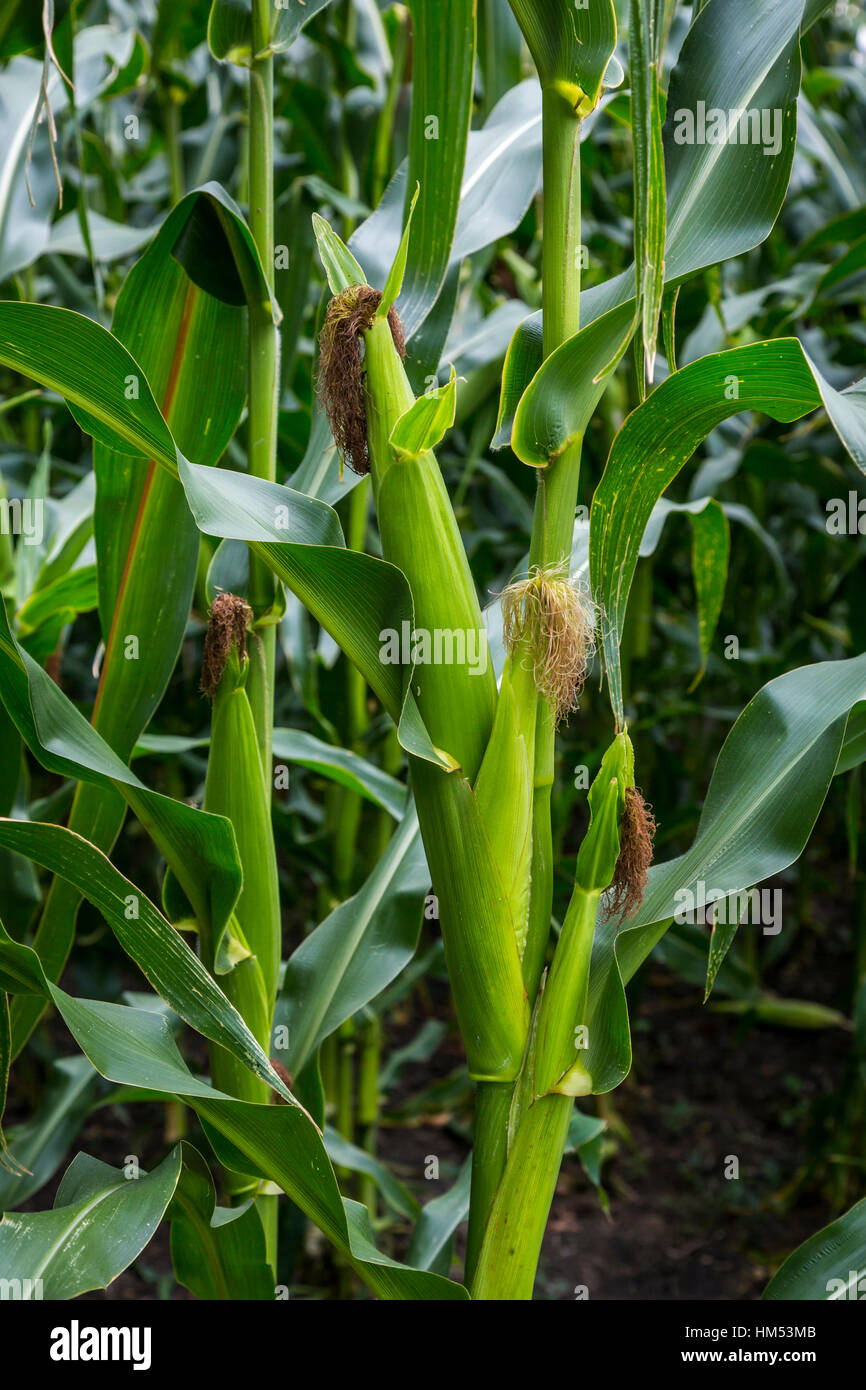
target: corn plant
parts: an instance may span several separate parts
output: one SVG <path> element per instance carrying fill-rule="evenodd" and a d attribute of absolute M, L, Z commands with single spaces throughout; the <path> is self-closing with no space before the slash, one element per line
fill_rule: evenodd
<path fill-rule="evenodd" d="M 866 472 L 866 395 L 861 382 L 841 388 L 797 337 L 774 336 L 699 355 L 676 368 L 676 294 L 699 274 L 750 252 L 770 235 L 784 202 L 796 149 L 801 42 L 829 6 L 805 0 L 711 0 L 692 9 L 664 0 L 510 1 L 427 0 L 395 8 L 381 34 L 389 60 L 365 173 L 375 207 L 359 219 L 361 186 L 344 111 L 338 179 L 312 213 L 309 184 L 277 199 L 280 71 L 312 33 L 360 50 L 357 7 L 214 0 L 202 44 L 246 101 L 238 201 L 211 178 L 187 188 L 167 6 L 153 40 L 171 207 L 112 301 L 93 316 L 25 294 L 0 301 L 0 363 L 28 383 L 61 398 L 93 446 L 92 476 L 69 501 L 64 543 L 5 605 L 0 637 L 2 732 L 10 773 L 0 847 L 50 875 L 50 889 L 27 931 L 0 928 L 0 1087 L 50 1005 L 87 1059 L 64 1080 L 77 1097 L 106 1081 L 167 1102 L 175 1140 L 160 1165 L 133 1185 L 85 1154 L 67 1169 L 53 1211 L 8 1214 L 0 1227 L 0 1267 L 62 1299 L 109 1283 L 168 1219 L 175 1276 L 201 1299 L 272 1298 L 279 1277 L 280 1209 L 292 1204 L 332 1245 L 344 1290 L 357 1278 L 378 1298 L 530 1300 L 563 1152 L 577 1131 L 575 1101 L 610 1094 L 629 1074 L 632 1056 L 626 986 L 671 927 L 684 895 L 698 917 L 715 903 L 705 969 L 708 996 L 731 948 L 749 891 L 800 857 L 836 772 L 863 756 L 849 713 L 866 698 L 866 656 L 819 662 L 783 672 L 751 697 L 719 750 L 696 835 L 684 854 L 653 864 L 653 793 L 634 737 L 627 612 L 642 545 L 667 490 L 712 431 L 748 411 L 788 425 L 821 410 L 853 463 Z M 430 881 L 474 1104 L 472 1163 L 447 1207 L 421 1212 L 406 1264 L 376 1247 L 378 1000 L 412 958 Z M 524 219 L 541 173 L 540 307 L 509 322 L 492 444 L 535 474 L 528 549 L 487 604 L 438 457 L 451 429 L 477 406 L 447 351 L 475 265 Z M 323 920 L 283 962 L 281 883 L 272 812 L 274 758 L 317 769 L 329 778 L 336 896 L 315 905 Z M 201 805 L 154 788 L 131 767 L 175 672 L 192 609 L 204 631 L 200 681 L 210 717 Z M 314 621 L 344 655 L 345 748 L 275 724 L 274 697 L 287 677 L 276 642 L 292 620 Z M 593 151 L 611 111 L 631 132 L 634 264 L 588 289 L 582 283 Z M 561 921 L 555 919 L 560 838 L 553 800 L 566 728 L 577 738 L 595 676 L 610 699 Z M 80 998 L 61 987 L 82 900 L 97 910 L 152 991 L 132 1004 Z M 314 314 L 318 342 L 307 451 L 290 477 L 279 459 L 290 410 L 286 374 L 316 277 L 314 246 L 326 283 Z M 731 553 L 728 517 L 713 499 L 693 517 L 702 672 L 715 639 Z M 104 645 L 95 701 L 85 715 L 51 676 L 61 631 L 95 606 Z M 84 108 L 86 50 L 73 15 L 45 35 L 45 99 Z M 626 373 L 632 346 L 635 406 L 615 431 L 585 519 L 578 514 L 585 435 Z M 24 751 L 70 787 L 71 804 L 44 818 L 15 814 Z M 129 809 L 163 866 L 157 903 L 111 859 Z M 392 169 L 391 148 L 412 27 L 407 159 Z M 800 1297 L 812 1261 L 806 1246 L 771 1284 L 770 1297 Z M 363 806 L 377 808 L 376 861 L 359 884 Z M 10 1141 L 4 1163 L 23 1191 L 40 1153 Z M 98 1195 L 100 1216 L 81 1259 L 72 1259 L 78 1215 Z M 187 1131 L 192 1115 L 222 1171 L 219 1200 L 210 1164 Z M 365 756 L 374 719 L 388 727 L 379 764 Z M 463 1268 L 452 1278 L 452 1238 L 468 1218 Z M 833 1249 L 862 1240 L 862 1203 Z M 183 1024 L 206 1040 L 207 1067 L 184 1039 Z M 362 1055 L 356 1108 L 350 1059 L 357 1038 Z M 301 126 L 300 95 L 293 89 L 284 106 Z M 282 215 L 293 236 L 284 249 L 274 228 Z M 93 558 L 77 565 L 92 524 Z M 134 43 L 121 71 L 144 61 Z M 81 201 L 82 247 L 93 239 Z M 354 1201 L 351 1172 L 367 1174 Z M 123 1240 L 101 1239 L 116 1220 Z"/>

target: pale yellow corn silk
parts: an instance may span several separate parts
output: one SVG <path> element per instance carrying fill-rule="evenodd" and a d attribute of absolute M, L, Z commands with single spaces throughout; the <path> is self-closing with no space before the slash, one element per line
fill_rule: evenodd
<path fill-rule="evenodd" d="M 531 669 L 537 690 L 552 706 L 557 723 L 562 722 L 577 705 L 585 681 L 588 663 L 595 649 L 594 605 L 587 591 L 568 576 L 567 565 L 547 568 L 533 567 L 527 577 L 510 584 L 501 595 L 504 641 L 509 652 L 515 655 L 521 647 L 523 660 Z"/>

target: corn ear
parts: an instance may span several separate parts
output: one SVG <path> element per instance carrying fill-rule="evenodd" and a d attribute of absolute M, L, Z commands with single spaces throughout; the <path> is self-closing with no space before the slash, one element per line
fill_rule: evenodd
<path fill-rule="evenodd" d="M 418 704 L 435 746 L 447 752 L 471 782 L 475 780 L 492 728 L 497 689 L 480 606 L 460 533 L 436 458 L 429 448 L 397 453 L 391 442 L 392 432 L 399 426 L 398 438 L 410 435 L 410 422 L 426 405 L 423 397 L 417 404 L 386 320 L 379 320 L 365 334 L 365 388 L 371 469 L 384 557 L 404 571 L 413 594 L 415 631 L 433 635 L 457 634 L 467 660 L 450 663 L 436 662 L 415 665 L 414 684 Z"/>
<path fill-rule="evenodd" d="M 270 819 L 268 791 L 258 747 L 255 724 L 246 685 L 250 661 L 233 643 L 213 697 L 212 732 L 204 801 L 204 809 L 228 817 L 234 826 L 243 873 L 243 885 L 231 931 L 251 954 L 221 979 L 222 986 L 266 1051 L 278 981 L 281 931 L 277 872 Z M 265 1099 L 265 1092 L 253 1078 L 248 1082 L 225 1051 L 215 1048 L 212 1057 L 214 1082 L 235 1095 L 242 1084 L 244 1097 Z M 252 1084 L 258 1089 L 256 1097 L 246 1096 Z"/>
<path fill-rule="evenodd" d="M 470 784 L 478 777 L 495 725 L 497 694 L 482 616 L 464 546 L 432 446 L 439 441 L 453 416 L 456 380 L 416 402 L 386 321 L 379 318 L 365 334 L 365 388 L 370 459 L 383 553 L 405 573 L 412 589 L 416 629 L 429 633 L 461 632 L 467 648 L 474 635 L 479 663 L 418 664 L 412 680 L 418 704 L 434 744 L 448 753 L 459 769 L 447 773 L 413 758 L 412 771 L 425 847 L 439 901 L 445 952 L 470 1071 L 479 1080 L 511 1080 L 519 1073 L 529 1018 L 520 960 L 520 940 L 528 896 L 528 822 L 531 775 L 525 741 L 509 741 L 517 726 L 517 710 L 507 695 L 494 748 L 508 757 L 508 789 L 496 784 L 491 763 L 476 796 Z M 514 811 L 523 822 L 515 859 Z"/>
<path fill-rule="evenodd" d="M 529 1009 L 523 982 L 517 936 L 501 875 L 479 807 L 469 783 L 457 773 L 447 773 L 431 763 L 412 758 L 412 776 L 424 844 L 438 904 L 447 965 L 470 1073 L 477 1080 L 506 1081 L 515 1079 L 520 1070 L 529 1023 Z"/>
<path fill-rule="evenodd" d="M 627 734 L 620 733 L 607 750 L 588 794 L 591 816 L 590 825 L 578 853 L 575 874 L 575 885 L 542 999 L 535 1064 L 535 1089 L 539 1097 L 553 1090 L 573 1097 L 592 1093 L 592 1078 L 581 1059 L 587 1040 L 580 1030 L 586 1019 L 591 955 L 600 896 L 613 880 L 620 849 L 620 821 L 625 807 L 627 787 L 633 784 L 633 751 Z"/>
<path fill-rule="evenodd" d="M 476 783 L 475 793 L 500 873 L 515 932 L 518 949 L 522 962 L 526 949 L 531 881 L 533 780 L 536 711 L 538 703 L 529 671 L 509 656 L 502 678 L 493 729 Z"/>
<path fill-rule="evenodd" d="M 443 659 L 415 660 L 412 690 L 432 741 L 450 772 L 414 757 L 410 762 L 424 844 L 438 900 L 447 962 L 471 1075 L 480 1080 L 507 1081 L 517 1077 L 524 1053 L 529 1017 L 519 951 L 520 917 L 529 882 L 523 831 L 517 861 L 507 815 L 514 807 L 491 771 L 484 775 L 480 802 L 473 790 L 493 729 L 498 696 L 482 616 L 464 546 L 433 449 L 454 418 L 456 379 L 416 401 L 395 342 L 393 319 L 369 311 L 364 323 L 358 305 L 372 303 L 368 292 L 361 298 L 347 285 L 330 314 L 351 313 L 364 340 L 363 385 L 367 453 L 384 556 L 406 574 L 414 600 L 414 631 L 421 641 L 441 641 Z M 529 813 L 527 748 L 508 740 L 516 728 L 516 710 L 508 702 L 500 718 L 497 747 L 510 758 L 508 781 L 524 821 Z M 344 275 L 348 263 L 334 234 L 320 222 L 316 231 L 330 266 Z M 399 266 L 378 309 L 398 292 Z M 332 352 L 337 329 L 332 317 L 329 348 Z"/>

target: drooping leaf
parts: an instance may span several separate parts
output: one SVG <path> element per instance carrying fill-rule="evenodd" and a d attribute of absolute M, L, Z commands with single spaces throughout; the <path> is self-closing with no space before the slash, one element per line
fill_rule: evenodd
<path fill-rule="evenodd" d="M 273 733 L 272 745 L 274 757 L 305 767 L 321 774 L 384 808 L 398 821 L 402 819 L 406 803 L 406 789 L 398 780 L 350 750 L 324 742 L 301 730 L 276 728 Z"/>
<path fill-rule="evenodd" d="M 130 881 L 124 878 L 98 850 L 64 827 L 0 819 L 0 843 L 14 848 L 75 884 L 107 921 L 123 949 L 140 968 L 145 977 L 176 1014 L 205 1037 L 227 1049 L 242 1064 L 288 1100 L 292 1097 L 241 1017 L 180 934 Z M 17 947 L 0 925 L 0 960 L 22 962 L 21 952 L 30 948 Z M 39 992 L 45 993 L 44 979 Z M 32 951 L 33 962 L 40 958 Z"/>
<path fill-rule="evenodd" d="M 119 793 L 132 807 L 181 882 L 205 929 L 214 933 L 215 948 L 232 912 L 240 887 L 240 873 L 232 828 L 227 821 L 148 789 L 105 742 L 39 665 L 14 640 L 4 611 L 0 612 L 0 698 L 35 757 L 49 770 Z M 50 975 L 61 970 L 66 956 L 57 940 L 46 933 L 46 950 L 37 935 L 37 948 Z M 80 839 L 74 830 L 63 832 Z"/>
<path fill-rule="evenodd" d="M 208 24 L 208 42 L 212 53 L 220 61 L 249 65 L 253 54 L 252 0 L 213 0 Z M 273 6 L 268 50 L 275 53 L 284 52 L 292 45 L 303 27 L 320 11 L 329 4 L 331 0 L 303 0 L 303 3 L 290 3 Z"/>
<path fill-rule="evenodd" d="M 569 0 L 511 0 L 511 7 L 526 39 L 543 88 L 556 90 L 580 116 L 588 116 L 598 103 L 605 74 L 616 44 L 616 13 L 612 0 L 575 7 Z"/>
<path fill-rule="evenodd" d="M 79 1131 L 90 1108 L 96 1088 L 97 1074 L 84 1056 L 59 1058 L 53 1065 L 45 1092 L 32 1118 L 8 1130 L 7 1141 L 16 1163 L 23 1171 L 18 1176 L 0 1167 L 0 1210 L 8 1211 L 23 1205 L 53 1177 Z"/>
<path fill-rule="evenodd" d="M 843 743 L 849 711 L 866 698 L 866 656 L 798 668 L 768 683 L 748 704 L 725 741 L 712 776 L 695 840 L 683 856 L 650 868 L 646 893 L 637 915 L 619 926 L 615 920 L 597 923 L 590 975 L 588 1063 L 596 1092 L 612 1089 L 627 1075 L 632 1057 L 624 987 L 685 905 L 699 909 L 711 898 L 729 898 L 776 874 L 796 860 L 807 843 L 833 777 Z"/>
<path fill-rule="evenodd" d="M 612 706 L 619 728 L 624 720 L 619 651 L 625 609 L 644 528 L 660 495 L 683 467 L 703 438 L 721 421 L 746 409 L 758 409 L 786 423 L 824 405 L 851 457 L 866 470 L 866 391 L 860 383 L 840 393 L 831 387 L 812 364 L 797 339 L 782 339 L 742 347 L 702 358 L 669 377 L 628 418 L 614 441 L 604 474 L 593 498 L 590 526 L 590 566 L 593 594 L 602 611 L 602 638 Z"/>
<path fill-rule="evenodd" d="M 377 1297 L 401 1299 L 466 1299 L 466 1289 L 438 1276 L 404 1266 L 375 1249 L 365 1208 L 341 1198 L 321 1133 L 305 1110 L 296 1105 L 260 1105 L 227 1097 L 190 1073 L 180 1055 L 167 1019 L 160 1013 L 74 998 L 47 981 L 32 950 L 9 942 L 0 956 L 0 980 L 9 957 L 15 970 L 26 978 L 23 987 L 46 990 L 79 1045 L 99 1072 L 115 1083 L 182 1100 L 196 1111 L 221 1163 L 235 1171 L 256 1174 L 277 1183 L 343 1253 Z"/>
<path fill-rule="evenodd" d="M 843 1215 L 811 1237 L 792 1253 L 773 1277 L 762 1295 L 767 1300 L 804 1301 L 862 1299 L 866 1288 L 866 1199 L 863 1199 Z"/>
<path fill-rule="evenodd" d="M 22 1281 L 22 1298 L 72 1299 L 92 1289 L 105 1289 L 146 1247 L 163 1217 L 177 1185 L 181 1169 L 181 1151 L 177 1145 L 154 1171 L 132 1179 L 97 1159 L 80 1153 L 64 1175 L 53 1210 L 33 1213 L 6 1213 L 0 1223 L 0 1264 L 6 1278 Z"/>

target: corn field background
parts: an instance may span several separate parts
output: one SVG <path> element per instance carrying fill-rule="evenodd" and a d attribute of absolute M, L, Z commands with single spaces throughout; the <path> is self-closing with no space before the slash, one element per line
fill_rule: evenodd
<path fill-rule="evenodd" d="M 845 1301 L 866 1299 L 866 379 L 866 16 L 844 0 L 0 0 L 0 1289 L 3 1299 L 117 1301 Z"/>

